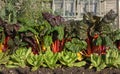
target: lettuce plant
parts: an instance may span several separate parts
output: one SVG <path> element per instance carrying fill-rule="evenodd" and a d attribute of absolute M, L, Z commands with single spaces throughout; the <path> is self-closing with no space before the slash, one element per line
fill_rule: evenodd
<path fill-rule="evenodd" d="M 91 58 L 90 62 L 91 60 L 91 64 L 90 68 L 94 67 L 98 70 L 96 71 L 100 71 L 100 70 L 105 68 L 106 67 L 113 67 L 120 68 L 120 58 L 119 60 L 120 56 L 120 51 L 116 49 L 108 49 L 110 50 L 106 50 L 106 55 L 99 55 L 95 53 L 90 55 L 92 56 L 89 58 Z"/>
<path fill-rule="evenodd" d="M 29 63 L 32 67 L 32 71 L 34 71 L 38 69 L 43 63 L 43 55 L 41 53 L 38 55 L 34 55 L 32 52 L 27 58 L 28 65 Z"/>
<path fill-rule="evenodd" d="M 103 56 L 101 55 L 99 55 L 95 53 L 93 54 L 91 54 L 90 58 L 91 64 L 90 68 L 91 68 L 95 67 L 97 71 L 99 71 L 105 68 L 106 66 L 104 59 L 103 61 Z"/>
<path fill-rule="evenodd" d="M 4 52 L 0 52 L 0 66 L 1 64 L 5 64 L 9 61 L 9 57 L 7 52 L 3 53 Z"/>
<path fill-rule="evenodd" d="M 61 51 L 63 52 L 59 53 L 59 60 L 61 64 L 69 67 L 77 66 L 78 67 L 84 66 L 86 63 L 85 61 L 76 62 L 78 58 L 76 53 L 75 53 L 68 51 Z"/>
<path fill-rule="evenodd" d="M 43 55 L 44 65 L 45 67 L 49 67 L 49 68 L 53 69 L 59 66 L 57 63 L 59 55 L 57 54 L 59 53 L 53 53 L 50 49 L 50 47 L 48 47 L 47 50 Z"/>
<path fill-rule="evenodd" d="M 105 62 L 108 67 L 113 67 L 120 68 L 120 51 L 116 49 L 111 49 L 107 50 L 107 53 L 105 58 Z"/>
<path fill-rule="evenodd" d="M 18 48 L 15 53 L 13 53 L 10 57 L 9 61 L 6 65 L 6 67 L 10 68 L 15 67 L 20 67 L 25 68 L 26 66 L 26 60 L 30 54 L 31 52 L 32 54 L 31 49 L 32 48 L 27 48 L 29 49 L 25 48 L 21 47 L 22 48 Z"/>

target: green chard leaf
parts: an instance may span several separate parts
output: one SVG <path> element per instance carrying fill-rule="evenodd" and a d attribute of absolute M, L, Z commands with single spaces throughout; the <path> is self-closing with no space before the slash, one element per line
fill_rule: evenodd
<path fill-rule="evenodd" d="M 50 36 L 44 36 L 44 43 L 46 47 L 51 45 L 52 43 L 52 37 Z"/>
<path fill-rule="evenodd" d="M 70 51 L 74 52 L 78 52 L 86 48 L 87 44 L 85 41 L 77 39 L 78 38 L 73 38 L 71 42 L 66 42 L 65 44 L 65 48 Z"/>

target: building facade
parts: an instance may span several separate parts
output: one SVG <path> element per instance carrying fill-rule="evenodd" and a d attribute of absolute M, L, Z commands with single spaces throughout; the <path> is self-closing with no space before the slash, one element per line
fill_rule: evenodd
<path fill-rule="evenodd" d="M 120 16 L 120 0 L 52 0 L 52 7 L 53 13 L 63 16 L 64 18 L 68 20 L 71 19 L 78 20 L 82 19 L 83 13 L 88 12 L 94 12 L 96 15 L 101 16 L 105 15 L 108 11 L 112 9 L 117 13 L 118 13 L 118 16 L 116 20 L 116 27 L 119 27 L 120 29 L 120 18 L 119 20 Z"/>

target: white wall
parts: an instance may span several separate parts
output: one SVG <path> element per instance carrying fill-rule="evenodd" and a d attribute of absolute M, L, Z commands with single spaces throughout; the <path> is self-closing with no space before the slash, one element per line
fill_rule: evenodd
<path fill-rule="evenodd" d="M 118 22 L 119 26 L 119 30 L 120 28 L 120 0 L 117 1 L 119 1 L 118 4 L 118 21 L 119 23 Z"/>

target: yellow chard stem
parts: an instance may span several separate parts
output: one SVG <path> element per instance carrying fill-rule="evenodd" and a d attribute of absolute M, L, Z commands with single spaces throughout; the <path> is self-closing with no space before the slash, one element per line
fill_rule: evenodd
<path fill-rule="evenodd" d="M 81 61 L 83 58 L 82 54 L 79 52 L 78 51 L 77 56 L 79 61 Z"/>
<path fill-rule="evenodd" d="M 38 37 L 39 36 L 35 35 L 35 39 L 37 43 L 39 50 L 41 49 L 40 46 L 39 39 L 38 41 Z"/>

